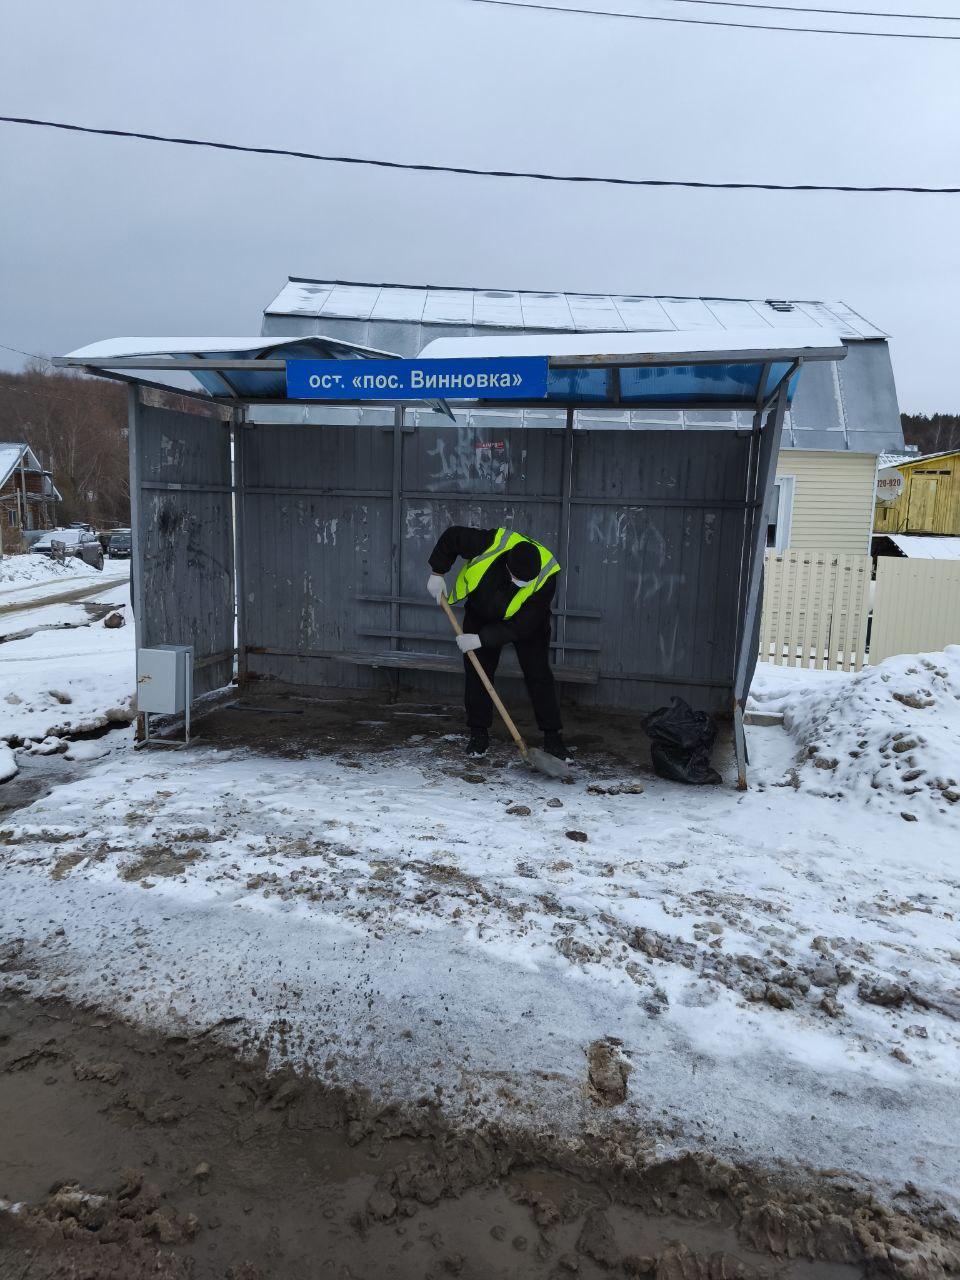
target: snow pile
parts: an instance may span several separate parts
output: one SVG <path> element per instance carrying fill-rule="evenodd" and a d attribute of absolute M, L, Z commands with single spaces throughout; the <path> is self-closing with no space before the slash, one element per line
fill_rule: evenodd
<path fill-rule="evenodd" d="M 31 744 L 43 744 L 45 739 L 60 739 L 97 729 L 113 723 L 128 724 L 134 715 L 133 696 L 135 685 L 134 629 L 129 606 L 125 606 L 127 626 L 107 629 L 99 622 L 66 630 L 42 630 L 4 644 L 0 650 L 0 743 L 30 748 Z"/>
<path fill-rule="evenodd" d="M 5 781 L 14 776 L 17 772 L 17 766 L 12 749 L 0 742 L 0 783 Z"/>
<path fill-rule="evenodd" d="M 760 666 L 751 695 L 752 705 L 764 710 L 782 710 L 785 726 L 799 745 L 799 754 L 789 775 L 794 785 L 819 795 L 856 800 L 858 804 L 900 813 L 907 821 L 940 816 L 955 824 L 960 816 L 960 646 L 952 645 L 941 653 L 896 656 L 854 675 L 805 671 Z"/>
<path fill-rule="evenodd" d="M 69 557 L 63 565 L 43 555 L 27 553 L 0 558 L 0 605 L 14 603 L 15 595 L 25 588 L 69 581 L 75 579 L 97 578 L 101 573 L 78 557 Z"/>

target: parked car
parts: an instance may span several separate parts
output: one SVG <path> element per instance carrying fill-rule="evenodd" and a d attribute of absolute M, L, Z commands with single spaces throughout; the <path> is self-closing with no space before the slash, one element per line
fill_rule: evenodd
<path fill-rule="evenodd" d="M 31 548 L 31 554 L 41 554 L 51 558 L 59 558 L 59 550 L 62 546 L 64 556 L 77 556 L 97 568 L 102 569 L 104 561 L 103 550 L 96 534 L 82 529 L 68 528 L 47 531 Z"/>
<path fill-rule="evenodd" d="M 132 537 L 130 529 L 118 529 L 110 532 L 107 550 L 108 557 L 112 559 L 119 558 L 131 558 L 132 552 Z"/>

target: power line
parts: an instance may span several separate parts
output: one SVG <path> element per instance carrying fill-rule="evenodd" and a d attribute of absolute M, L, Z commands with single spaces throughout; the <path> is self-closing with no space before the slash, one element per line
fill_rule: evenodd
<path fill-rule="evenodd" d="M 868 11 L 788 5 L 775 5 L 751 2 L 751 0 L 672 0 L 673 3 L 680 3 L 761 10 L 791 13 L 811 13 L 835 16 L 877 17 L 887 19 L 916 20 L 947 22 L 960 22 L 960 16 L 948 15 L 894 13 L 879 11 Z M 783 28 L 790 30 L 797 28 Z"/>
<path fill-rule="evenodd" d="M 248 145 L 127 130 L 87 126 L 71 123 L 0 115 L 0 122 L 54 129 L 76 133 L 147 141 L 249 154 L 285 157 L 329 163 L 408 171 L 543 181 L 557 183 L 606 185 L 631 187 L 855 193 L 960 194 L 960 187 L 928 187 L 924 186 L 828 184 L 711 181 L 678 179 L 657 179 L 565 174 L 531 171 L 488 169 L 474 167 L 397 161 L 377 158 L 322 154 L 285 148 Z"/>
<path fill-rule="evenodd" d="M 52 363 L 48 358 L 37 353 L 29 352 L 0 342 L 0 348 L 8 351 L 26 356 L 30 358 L 35 359 L 44 363 Z"/>
<path fill-rule="evenodd" d="M 771 24 L 725 21 L 711 19 L 632 13 L 539 3 L 534 0 L 466 0 L 470 3 L 493 5 L 507 8 L 537 10 L 556 13 L 564 13 L 650 22 L 718 27 L 741 30 L 761 30 L 794 33 L 804 33 L 914 40 L 958 41 L 960 36 L 926 33 L 908 33 L 848 30 L 837 28 L 800 27 Z"/>

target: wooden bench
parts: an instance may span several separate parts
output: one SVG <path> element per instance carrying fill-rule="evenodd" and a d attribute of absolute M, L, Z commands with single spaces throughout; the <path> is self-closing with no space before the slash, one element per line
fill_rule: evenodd
<path fill-rule="evenodd" d="M 376 653 L 363 653 L 352 651 L 338 655 L 341 660 L 367 667 L 455 674 L 463 674 L 463 663 L 459 658 L 433 654 L 404 651 L 388 651 Z M 598 678 L 597 671 L 561 664 L 552 667 L 555 679 L 562 683 L 595 684 Z M 523 679 L 518 664 L 507 661 L 498 666 L 497 675 L 512 678 Z"/>

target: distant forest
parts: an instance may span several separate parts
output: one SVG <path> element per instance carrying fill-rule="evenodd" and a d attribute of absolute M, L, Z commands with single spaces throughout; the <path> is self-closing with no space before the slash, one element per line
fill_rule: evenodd
<path fill-rule="evenodd" d="M 129 499 L 126 398 L 123 388 L 116 383 L 53 370 L 45 363 L 33 362 L 22 372 L 0 372 L 0 442 L 27 442 L 46 468 L 51 470 L 63 501 L 57 504 L 56 519 L 61 526 L 81 519 L 97 526 L 129 523 Z"/>
<path fill-rule="evenodd" d="M 921 453 L 941 452 L 960 449 L 960 414 L 936 413 L 932 415 L 916 414 L 900 414 L 905 443 L 917 445 Z"/>

